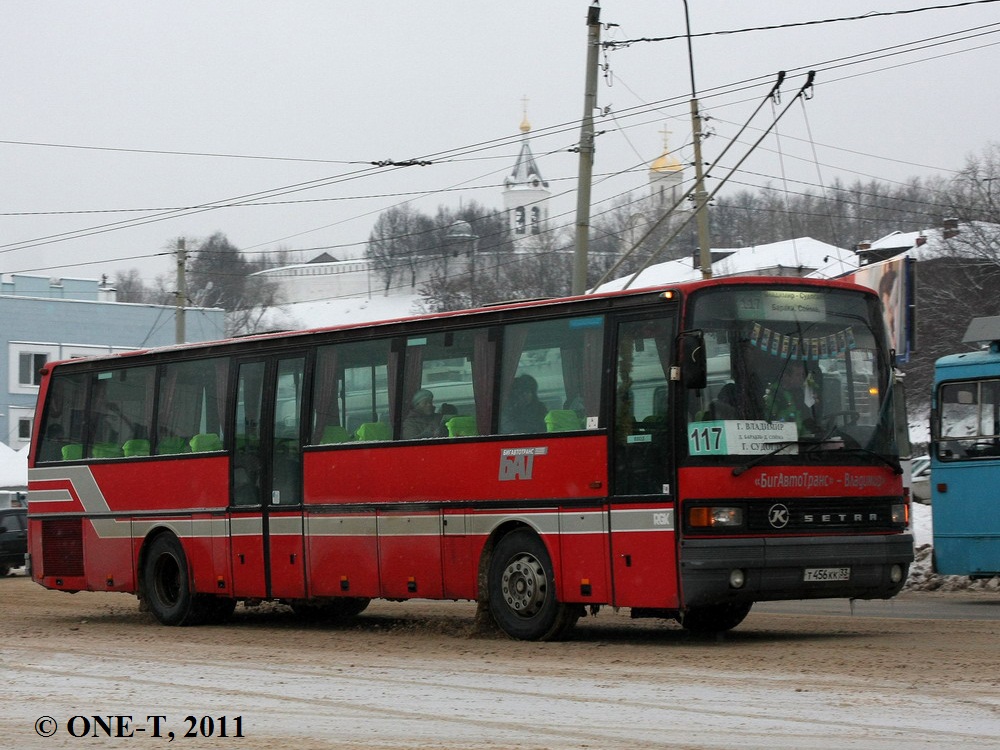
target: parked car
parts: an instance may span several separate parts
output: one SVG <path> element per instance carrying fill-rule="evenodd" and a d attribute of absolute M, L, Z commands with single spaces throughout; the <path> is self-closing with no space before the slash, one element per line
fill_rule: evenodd
<path fill-rule="evenodd" d="M 911 495 L 914 501 L 924 504 L 930 504 L 931 500 L 931 486 L 930 481 L 931 471 L 930 456 L 921 456 L 912 459 L 911 468 Z"/>
<path fill-rule="evenodd" d="M 27 508 L 7 508 L 0 510 L 0 576 L 5 576 L 10 572 L 11 568 L 24 566 L 27 549 Z"/>

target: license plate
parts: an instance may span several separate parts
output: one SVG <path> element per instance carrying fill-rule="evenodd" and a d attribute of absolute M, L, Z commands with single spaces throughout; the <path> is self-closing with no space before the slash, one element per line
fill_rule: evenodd
<path fill-rule="evenodd" d="M 850 567 L 839 567 L 835 568 L 805 568 L 803 580 L 807 582 L 846 581 L 850 580 Z"/>

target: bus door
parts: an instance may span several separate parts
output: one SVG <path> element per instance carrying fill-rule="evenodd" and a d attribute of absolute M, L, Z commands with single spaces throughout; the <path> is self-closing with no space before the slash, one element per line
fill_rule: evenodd
<path fill-rule="evenodd" d="M 1000 379 L 988 378 L 942 382 L 937 390 L 937 433 L 932 454 L 931 479 L 933 549 L 936 572 L 946 575 L 967 575 L 988 578 L 1000 572 L 1000 509 L 996 487 L 1000 474 Z"/>
<path fill-rule="evenodd" d="M 615 606 L 670 608 L 677 605 L 675 506 L 676 493 L 671 441 L 673 416 L 670 409 L 669 377 L 675 330 L 673 317 L 669 308 L 654 317 L 620 320 L 617 327 L 616 367 L 610 465 L 612 477 L 610 519 L 612 567 Z"/>
<path fill-rule="evenodd" d="M 234 588 L 236 596 L 271 598 L 300 598 L 305 596 L 302 477 L 302 433 L 305 386 L 305 355 L 298 355 L 239 362 L 238 367 L 231 488 L 231 540 Z"/>

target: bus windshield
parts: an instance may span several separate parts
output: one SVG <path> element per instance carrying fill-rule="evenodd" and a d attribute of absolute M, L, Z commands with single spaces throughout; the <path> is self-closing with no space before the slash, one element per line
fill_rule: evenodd
<path fill-rule="evenodd" d="M 756 286 L 752 287 L 709 289 L 692 298 L 693 311 L 689 326 L 704 335 L 708 368 L 707 387 L 687 391 L 687 453 L 695 457 L 765 455 L 780 450 L 782 457 L 802 452 L 802 448 L 831 448 L 853 453 L 874 453 L 886 460 L 900 456 L 894 436 L 891 366 L 884 345 L 882 317 L 876 299 L 851 290 Z"/>

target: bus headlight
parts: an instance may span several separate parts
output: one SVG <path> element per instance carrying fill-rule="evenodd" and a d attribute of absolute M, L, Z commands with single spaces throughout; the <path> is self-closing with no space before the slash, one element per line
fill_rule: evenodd
<path fill-rule="evenodd" d="M 737 527 L 743 525 L 743 508 L 727 506 L 703 506 L 689 508 L 688 519 L 690 527 L 698 528 Z"/>

